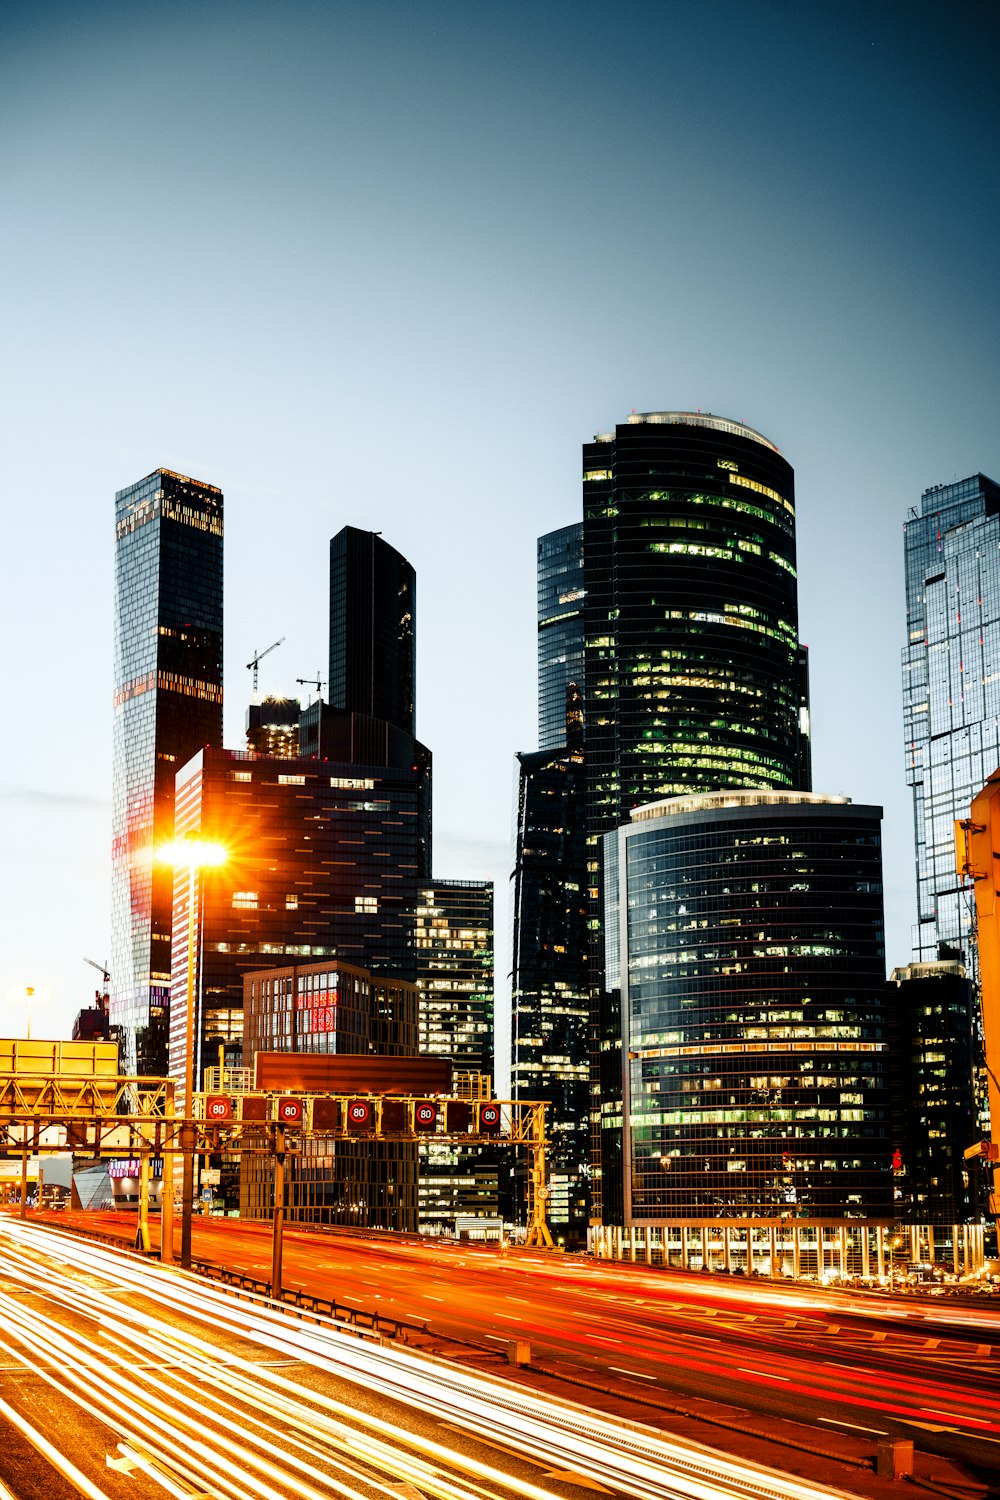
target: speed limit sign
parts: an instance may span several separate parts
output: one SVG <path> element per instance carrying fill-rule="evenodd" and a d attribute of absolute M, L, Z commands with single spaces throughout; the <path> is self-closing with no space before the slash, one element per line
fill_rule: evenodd
<path fill-rule="evenodd" d="M 418 1101 L 414 1106 L 414 1123 L 416 1130 L 421 1131 L 433 1130 L 436 1124 L 438 1112 L 436 1103 L 429 1101 Z"/>
<path fill-rule="evenodd" d="M 234 1112 L 232 1099 L 225 1096 L 207 1096 L 205 1103 L 205 1120 L 215 1122 L 232 1120 Z"/>
<path fill-rule="evenodd" d="M 298 1124 L 302 1122 L 303 1116 L 303 1101 L 299 1098 L 287 1096 L 277 1100 L 276 1113 L 277 1119 L 284 1124 Z"/>
<path fill-rule="evenodd" d="M 370 1128 L 373 1119 L 372 1106 L 369 1101 L 362 1099 L 354 1099 L 349 1102 L 347 1109 L 347 1121 L 349 1129 L 358 1130 L 364 1130 Z"/>
<path fill-rule="evenodd" d="M 488 1103 L 480 1105 L 479 1114 L 480 1132 L 487 1134 L 498 1133 L 500 1126 L 500 1109 L 498 1105 Z"/>

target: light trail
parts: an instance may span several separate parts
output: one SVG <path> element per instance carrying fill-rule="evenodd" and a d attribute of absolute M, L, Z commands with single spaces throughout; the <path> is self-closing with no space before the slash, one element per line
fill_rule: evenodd
<path fill-rule="evenodd" d="M 46 1439 L 44 1435 L 24 1418 L 17 1410 L 0 1398 L 0 1413 L 51 1465 L 57 1472 L 90 1500 L 108 1500 L 107 1493 L 99 1488 L 73 1464 L 71 1460 Z M 5 1487 L 0 1486 L 0 1491 L 9 1494 Z"/>
<path fill-rule="evenodd" d="M 412 1486 L 437 1500 L 565 1500 L 561 1493 L 417 1431 L 412 1420 L 396 1422 L 336 1399 L 227 1349 L 222 1361 L 212 1337 L 240 1338 L 384 1397 L 552 1472 L 559 1481 L 596 1483 L 635 1500 L 806 1500 L 843 1495 L 697 1445 L 637 1428 L 593 1411 L 404 1350 L 373 1346 L 329 1326 L 312 1327 L 265 1303 L 247 1303 L 197 1278 L 19 1222 L 0 1222 L 1 1267 L 10 1279 L 45 1295 L 55 1306 L 94 1320 L 101 1340 L 72 1334 L 52 1316 L 16 1303 L 20 1324 L 4 1333 L 38 1375 L 100 1415 L 120 1436 L 119 1451 L 153 1480 L 163 1474 L 169 1494 L 198 1477 L 203 1489 L 239 1500 L 270 1500 L 271 1495 L 360 1500 L 385 1493 L 385 1481 Z M 198 1321 L 207 1337 L 180 1329 L 159 1316 L 88 1285 L 85 1307 L 73 1282 L 52 1273 L 46 1261 L 109 1280 L 121 1292 L 142 1296 L 168 1314 Z M 183 1456 L 186 1451 L 198 1457 L 195 1471 Z M 135 1355 L 154 1368 L 146 1376 Z"/>

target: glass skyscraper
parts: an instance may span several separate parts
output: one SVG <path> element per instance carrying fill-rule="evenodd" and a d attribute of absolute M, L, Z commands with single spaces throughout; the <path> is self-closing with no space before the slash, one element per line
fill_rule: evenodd
<path fill-rule="evenodd" d="M 969 956 L 970 912 L 956 869 L 953 822 L 969 817 L 971 802 L 1000 763 L 1000 485 L 980 473 L 954 483 L 936 486 L 923 492 L 919 514 L 912 510 L 904 528 L 908 643 L 903 652 L 904 729 L 907 778 L 913 797 L 917 874 L 918 919 L 914 932 L 914 959 L 922 963 L 936 960 L 942 943 Z"/>
<path fill-rule="evenodd" d="M 195 992 L 198 1003 L 196 1089 L 206 1066 L 215 1066 L 220 1044 L 235 1058 L 243 1033 L 243 974 L 255 969 L 330 957 L 394 979 L 416 982 L 415 912 L 418 892 L 429 876 L 431 757 L 426 749 L 409 736 L 405 755 L 378 764 L 302 758 L 291 760 L 216 749 L 201 751 L 177 776 L 177 831 L 220 842 L 230 852 L 226 864 L 201 876 Z M 185 1005 L 187 990 L 188 876 L 180 871 L 174 889 L 173 991 L 177 1004 L 170 1037 L 170 1072 L 183 1080 Z"/>
<path fill-rule="evenodd" d="M 632 809 L 671 795 L 726 789 L 809 789 L 810 773 L 806 655 L 798 640 L 794 474 L 774 443 L 744 424 L 707 413 L 671 412 L 637 413 L 583 447 L 585 634 L 585 746 L 592 891 L 592 1107 L 595 1215 L 608 1224 L 623 1222 L 621 1021 L 617 988 L 601 982 L 599 837 L 627 822 Z"/>
<path fill-rule="evenodd" d="M 494 1075 L 494 895 L 492 882 L 437 880 L 419 890 L 415 928 L 419 1005 L 419 1045 L 421 1054 L 451 1058 L 457 1071 Z M 424 1142 L 420 1146 L 419 1218 L 431 1230 L 465 1215 L 495 1218 L 498 1212 L 498 1151 L 487 1146 Z"/>
<path fill-rule="evenodd" d="M 576 684 L 582 693 L 584 678 L 584 624 L 583 523 L 578 522 L 540 537 L 537 544 L 538 743 L 541 751 L 554 750 L 565 744 L 566 726 L 566 691 L 570 684 Z"/>
<path fill-rule="evenodd" d="M 564 694 L 562 742 L 558 748 L 518 754 L 512 890 L 512 1090 L 514 1098 L 547 1101 L 549 1181 L 548 1217 L 555 1231 L 580 1236 L 586 1229 L 590 1169 L 588 1024 L 589 1020 L 586 789 L 579 698 L 570 688 L 568 713 Z M 526 1189 L 519 1163 L 514 1166 L 511 1215 L 520 1221 L 525 1211 Z"/>
<path fill-rule="evenodd" d="M 376 533 L 345 526 L 330 542 L 329 699 L 331 706 L 384 721 L 412 735 L 415 723 L 415 571 L 405 558 Z"/>
<path fill-rule="evenodd" d="M 606 980 L 619 990 L 627 1081 L 624 1102 L 624 1223 L 695 1225 L 715 1220 L 892 1220 L 890 1093 L 891 990 L 885 983 L 880 809 L 808 793 L 727 792 L 672 798 L 634 811 L 630 822 L 604 839 Z"/>
<path fill-rule="evenodd" d="M 218 488 L 161 468 L 116 495 L 116 528 L 112 852 L 111 1021 L 121 1027 L 125 1066 L 144 1074 L 166 1074 L 171 960 L 172 872 L 153 860 L 153 850 L 174 833 L 174 781 L 177 770 L 203 747 L 222 744 L 223 496 Z"/>

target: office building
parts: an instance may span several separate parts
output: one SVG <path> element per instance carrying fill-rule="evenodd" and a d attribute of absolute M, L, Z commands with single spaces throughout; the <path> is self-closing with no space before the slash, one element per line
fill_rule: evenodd
<path fill-rule="evenodd" d="M 885 985 L 880 810 L 806 792 L 736 792 L 670 798 L 634 811 L 630 821 L 604 839 L 606 982 L 620 991 L 621 1043 L 627 1063 L 623 1112 L 624 1224 L 658 1230 L 661 1242 L 725 1219 L 739 1224 L 745 1237 L 782 1219 L 811 1230 L 856 1220 L 888 1225 L 892 1219 L 890 1088 L 891 997 Z"/>
<path fill-rule="evenodd" d="M 294 761 L 216 749 L 203 751 L 179 771 L 177 779 L 177 831 L 216 840 L 229 850 L 228 863 L 199 877 L 195 994 L 198 1002 L 196 1088 L 206 1067 L 216 1065 L 220 1045 L 237 1061 L 243 1031 L 243 975 L 252 969 L 334 958 L 384 977 L 416 983 L 415 913 L 418 893 L 429 877 L 431 754 L 408 736 L 404 754 L 389 763 L 362 763 L 300 758 Z M 188 875 L 179 870 L 175 886 L 170 1072 L 183 1079 L 188 927 Z"/>
<path fill-rule="evenodd" d="M 707 413 L 655 412 L 633 415 L 583 448 L 585 632 L 585 750 L 595 936 L 600 913 L 599 837 L 627 822 L 631 810 L 669 796 L 730 788 L 795 790 L 810 787 L 807 657 L 798 639 L 793 470 L 772 442 L 744 424 Z M 599 945 L 591 953 L 595 1014 L 592 1032 L 593 1217 L 620 1225 L 623 1208 L 621 1021 L 613 987 L 601 983 Z"/>
<path fill-rule="evenodd" d="M 1000 763 L 1000 485 L 978 473 L 953 483 L 935 486 L 923 492 L 919 514 L 912 509 L 905 525 L 907 644 L 903 651 L 904 731 L 907 778 L 913 797 L 917 876 L 918 918 L 914 933 L 914 959 L 923 964 L 937 960 L 941 943 L 970 955 L 970 906 L 956 871 L 953 820 L 968 819 L 971 803 Z"/>
<path fill-rule="evenodd" d="M 538 747 L 544 751 L 558 749 L 565 745 L 566 690 L 573 683 L 581 693 L 584 680 L 584 622 L 583 523 L 577 522 L 540 537 L 537 544 Z"/>
<path fill-rule="evenodd" d="M 167 1071 L 172 891 L 172 871 L 154 861 L 154 848 L 173 838 L 175 773 L 202 747 L 222 744 L 223 496 L 218 488 L 161 468 L 116 495 L 116 522 L 112 848 L 111 1023 L 121 1028 L 127 1071 L 161 1075 Z"/>
<path fill-rule="evenodd" d="M 985 1204 L 980 1201 L 976 1164 L 964 1161 L 964 1150 L 979 1138 L 975 1082 L 979 1051 L 975 991 L 962 963 L 954 957 L 894 969 L 889 986 L 895 991 L 894 1013 L 897 1030 L 894 1047 L 896 1116 L 894 1120 L 896 1219 L 904 1225 L 961 1227 L 980 1222 Z"/>
<path fill-rule="evenodd" d="M 418 891 L 415 934 L 420 1011 L 419 1025 L 421 1053 L 451 1058 L 457 1070 L 493 1074 L 494 981 L 493 962 L 493 883 L 458 880 L 436 880 Z"/>
<path fill-rule="evenodd" d="M 580 697 L 572 684 L 564 697 L 562 746 L 518 755 L 514 864 L 512 879 L 512 1036 L 511 1081 L 513 1098 L 547 1102 L 549 1188 L 548 1217 L 554 1233 L 579 1237 L 586 1229 L 590 1166 L 588 1025 L 589 1021 L 586 789 Z M 514 1162 L 507 1215 L 523 1223 L 528 1201 L 523 1162 Z"/>
<path fill-rule="evenodd" d="M 330 542 L 329 695 L 331 706 L 384 721 L 412 735 L 415 727 L 415 569 L 377 533 L 345 526 Z"/>
<path fill-rule="evenodd" d="M 485 1075 L 492 1082 L 494 1055 L 493 883 L 438 879 L 419 890 L 416 914 L 416 940 L 419 1002 L 419 1042 L 421 1054 L 450 1058 L 459 1074 Z M 420 1146 L 420 1223 L 430 1231 L 452 1226 L 457 1219 L 471 1217 L 495 1218 L 498 1212 L 498 1152 L 485 1145 L 464 1147 L 430 1141 Z"/>
<path fill-rule="evenodd" d="M 415 1057 L 418 1043 L 418 995 L 414 983 L 376 976 L 367 970 L 329 958 L 316 962 L 255 970 L 244 977 L 244 1062 L 253 1071 L 258 1052 L 335 1054 L 339 1057 L 380 1058 Z M 303 1139 L 300 1154 L 288 1160 L 286 1190 L 289 1220 L 414 1232 L 417 1227 L 418 1145 L 406 1142 L 352 1141 L 316 1135 Z M 250 1157 L 240 1171 L 242 1217 L 270 1218 L 273 1191 L 270 1160 Z"/>

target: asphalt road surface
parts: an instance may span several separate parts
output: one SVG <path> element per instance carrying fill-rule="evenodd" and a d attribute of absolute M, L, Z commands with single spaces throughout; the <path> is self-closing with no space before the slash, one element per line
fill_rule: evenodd
<path fill-rule="evenodd" d="M 701 1396 L 830 1429 L 911 1437 L 920 1447 L 987 1469 L 1000 1469 L 1000 1307 L 958 1301 L 878 1297 L 807 1285 L 671 1272 L 580 1257 L 470 1248 L 409 1238 L 370 1238 L 295 1228 L 285 1232 L 283 1284 L 352 1307 L 427 1326 L 445 1336 L 504 1347 L 512 1339 L 529 1339 L 534 1355 L 571 1363 L 585 1373 Z M 270 1278 L 270 1225 L 205 1218 L 194 1223 L 194 1257 L 241 1269 L 264 1282 Z M 134 1216 L 58 1215 L 61 1222 L 73 1220 L 134 1231 Z"/>
<path fill-rule="evenodd" d="M 463 1368 L 294 1318 L 290 1311 L 243 1299 L 202 1279 L 30 1223 L 0 1216 L 0 1432 L 0 1483 L 18 1500 L 58 1500 L 83 1493 L 93 1500 L 139 1500 L 166 1495 L 204 1500 L 376 1500 L 569 1500 L 594 1494 L 650 1500 L 834 1500 L 842 1492 L 813 1481 L 806 1482 Z"/>

